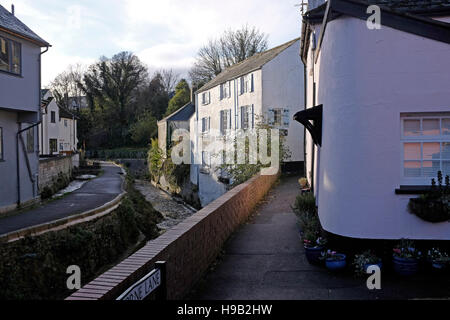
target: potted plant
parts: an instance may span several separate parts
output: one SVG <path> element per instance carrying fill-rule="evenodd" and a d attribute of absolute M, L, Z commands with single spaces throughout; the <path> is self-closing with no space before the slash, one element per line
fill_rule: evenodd
<path fill-rule="evenodd" d="M 432 268 L 436 270 L 441 270 L 445 269 L 447 265 L 450 261 L 450 259 L 447 253 L 443 252 L 439 249 L 435 248 L 432 248 L 432 249 L 428 251 L 428 255 L 427 256 L 428 260 L 431 264 Z"/>
<path fill-rule="evenodd" d="M 336 251 L 327 250 L 327 251 L 323 253 L 321 259 L 325 261 L 325 266 L 326 264 L 327 269 L 334 271 L 343 270 L 346 266 L 346 255 L 335 252 Z"/>
<path fill-rule="evenodd" d="M 382 269 L 382 260 L 371 251 L 369 250 L 359 255 L 355 255 L 355 258 L 353 264 L 355 268 L 355 272 L 359 275 L 366 275 L 369 267 L 375 265 Z"/>
<path fill-rule="evenodd" d="M 405 239 L 402 239 L 399 245 L 393 249 L 393 261 L 394 271 L 398 274 L 404 276 L 411 276 L 417 273 L 419 268 L 419 259 L 421 256 L 421 252 L 416 249 L 413 241 Z"/>
<path fill-rule="evenodd" d="M 447 174 L 445 178 L 445 185 L 444 185 L 442 172 L 439 170 L 437 179 L 439 184 L 436 184 L 436 180 L 432 178 L 432 183 L 430 191 L 422 195 L 418 198 L 413 198 L 409 200 L 408 208 L 411 213 L 416 215 L 423 220 L 428 222 L 435 223 L 444 222 L 450 220 L 450 178 Z"/>
<path fill-rule="evenodd" d="M 325 249 L 326 241 L 324 238 L 320 237 L 316 238 L 317 237 L 309 238 L 307 237 L 303 239 L 303 241 L 305 250 L 305 254 L 307 259 L 310 264 L 320 264 L 322 254 Z"/>

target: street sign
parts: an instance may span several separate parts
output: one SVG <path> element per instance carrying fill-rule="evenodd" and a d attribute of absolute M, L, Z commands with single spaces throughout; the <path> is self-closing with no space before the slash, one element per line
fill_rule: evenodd
<path fill-rule="evenodd" d="M 121 295 L 117 300 L 143 300 L 159 287 L 162 285 L 162 272 L 160 268 L 155 269 L 139 281 L 132 286 Z"/>

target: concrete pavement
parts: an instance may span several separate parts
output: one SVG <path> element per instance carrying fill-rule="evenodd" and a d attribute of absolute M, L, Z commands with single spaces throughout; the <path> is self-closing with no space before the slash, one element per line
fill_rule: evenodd
<path fill-rule="evenodd" d="M 123 170 L 119 167 L 108 163 L 102 163 L 103 175 L 88 182 L 79 189 L 60 199 L 55 200 L 41 206 L 16 215 L 0 219 L 0 235 L 2 235 L 22 229 L 54 221 L 60 219 L 79 214 L 89 210 L 97 208 L 111 201 L 122 193 L 122 178 L 120 174 Z"/>
<path fill-rule="evenodd" d="M 188 299 L 203 300 L 304 300 L 315 299 L 321 300 L 336 299 L 394 299 L 439 298 L 450 297 L 450 277 L 430 274 L 422 274 L 412 278 L 400 278 L 391 273 L 382 274 L 382 291 L 368 291 L 365 279 L 356 278 L 351 272 L 335 274 L 322 267 L 312 266 L 307 262 L 296 222 L 296 218 L 290 207 L 299 193 L 297 178 L 282 178 L 282 182 L 271 191 L 266 200 L 259 208 L 253 219 L 233 235 L 224 248 L 224 254 L 214 267 L 199 284 Z"/>

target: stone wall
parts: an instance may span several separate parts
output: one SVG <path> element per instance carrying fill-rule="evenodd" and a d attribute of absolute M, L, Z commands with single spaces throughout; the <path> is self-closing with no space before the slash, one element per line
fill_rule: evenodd
<path fill-rule="evenodd" d="M 71 155 L 53 158 L 40 159 L 39 164 L 39 190 L 43 190 L 43 188 L 47 186 L 50 187 L 61 172 L 63 174 L 67 177 L 71 177 L 74 166 L 79 165 L 79 154 L 74 154 L 76 155 Z"/>
<path fill-rule="evenodd" d="M 218 255 L 225 242 L 229 237 L 239 226 L 247 221 L 258 203 L 266 194 L 277 180 L 279 176 L 257 176 L 230 191 L 158 238 L 150 242 L 137 252 L 97 278 L 69 297 L 68 300 L 106 300 L 115 299 L 128 288 L 143 277 L 153 269 L 156 261 L 167 261 L 167 291 L 168 299 L 182 299 L 201 278 Z"/>

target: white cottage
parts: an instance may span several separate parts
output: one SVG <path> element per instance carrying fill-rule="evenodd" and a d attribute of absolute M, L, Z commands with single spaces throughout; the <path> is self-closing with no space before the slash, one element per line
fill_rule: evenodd
<path fill-rule="evenodd" d="M 301 54 L 307 76 L 305 109 L 294 117 L 308 128 L 306 138 L 306 173 L 317 198 L 320 220 L 326 231 L 343 237 L 373 239 L 397 239 L 401 238 L 450 240 L 450 223 L 428 223 L 407 211 L 409 199 L 429 188 L 432 179 L 440 169 L 445 175 L 450 173 L 450 1 L 381 0 L 363 1 L 350 0 L 312 1 L 303 19 Z M 368 26 L 367 19 L 378 9 L 369 5 L 377 4 L 380 9 L 380 28 L 373 28 L 372 19 Z"/>
<path fill-rule="evenodd" d="M 39 144 L 40 156 L 70 155 L 77 152 L 78 139 L 77 138 L 77 117 L 72 113 L 66 109 L 57 105 L 56 101 L 49 90 L 42 90 L 42 96 L 43 102 L 41 107 L 42 121 L 39 125 L 39 131 L 40 135 Z"/>
<path fill-rule="evenodd" d="M 192 164 L 191 181 L 199 187 L 199 196 L 203 206 L 209 203 L 225 193 L 227 180 L 222 177 L 211 167 L 213 162 L 213 155 L 199 147 L 199 139 L 208 140 L 210 132 L 219 132 L 224 135 L 228 130 L 253 129 L 259 120 L 266 119 L 284 135 L 292 155 L 288 162 L 292 168 L 296 167 L 303 171 L 303 142 L 304 128 L 298 123 L 291 120 L 294 113 L 299 110 L 303 100 L 303 67 L 298 57 L 300 46 L 300 39 L 295 39 L 280 46 L 254 56 L 238 64 L 227 69 L 196 92 L 195 114 L 191 121 L 191 133 L 200 132 L 192 137 L 194 158 L 201 159 L 201 164 Z M 199 129 L 192 129 L 197 124 Z"/>

